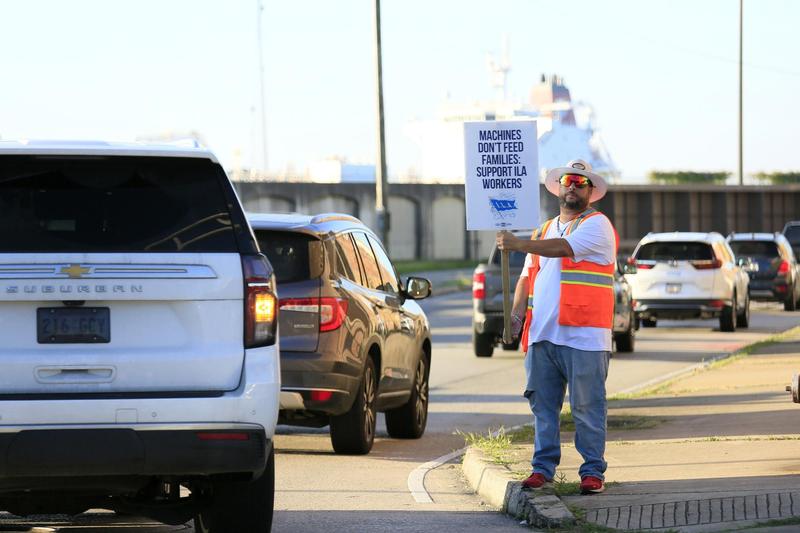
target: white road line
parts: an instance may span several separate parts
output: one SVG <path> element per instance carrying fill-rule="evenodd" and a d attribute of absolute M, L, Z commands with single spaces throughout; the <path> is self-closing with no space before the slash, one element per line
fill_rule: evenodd
<path fill-rule="evenodd" d="M 453 459 L 462 455 L 466 452 L 467 447 L 465 447 L 423 464 L 418 467 L 409 474 L 407 484 L 409 490 L 417 503 L 433 503 L 431 496 L 427 491 L 424 484 L 424 478 L 428 472 L 448 462 Z"/>

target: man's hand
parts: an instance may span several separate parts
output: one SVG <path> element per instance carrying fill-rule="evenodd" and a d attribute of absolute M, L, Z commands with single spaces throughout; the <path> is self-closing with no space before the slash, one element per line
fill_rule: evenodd
<path fill-rule="evenodd" d="M 511 330 L 512 338 L 515 340 L 519 338 L 524 324 L 524 318 L 519 315 L 512 314 L 511 319 Z"/>
<path fill-rule="evenodd" d="M 524 242 L 524 240 L 516 237 L 507 231 L 499 231 L 496 236 L 496 243 L 499 250 L 504 250 L 513 251 L 520 250 L 520 243 Z"/>

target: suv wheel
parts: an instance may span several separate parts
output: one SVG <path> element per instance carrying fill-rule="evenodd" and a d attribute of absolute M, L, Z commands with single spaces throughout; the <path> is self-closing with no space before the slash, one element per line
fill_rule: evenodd
<path fill-rule="evenodd" d="M 793 286 L 788 288 L 787 297 L 784 301 L 784 309 L 787 311 L 795 311 L 797 308 L 797 301 L 794 296 L 795 292 L 795 287 Z"/>
<path fill-rule="evenodd" d="M 614 339 L 616 344 L 616 348 L 617 352 L 625 353 L 634 352 L 635 336 L 635 326 L 634 328 L 635 318 L 633 312 L 631 312 L 628 329 L 625 332 L 615 335 Z"/>
<path fill-rule="evenodd" d="M 269 455 L 265 471 L 258 479 L 251 481 L 217 481 L 212 484 L 211 495 L 212 503 L 194 518 L 195 530 L 199 533 L 239 533 L 244 531 L 258 533 L 268 533 L 271 529 L 274 501 L 274 448 Z"/>
<path fill-rule="evenodd" d="M 366 362 L 361 382 L 354 402 L 349 411 L 341 415 L 331 417 L 330 424 L 330 432 L 332 444 L 335 452 L 339 454 L 363 455 L 369 453 L 373 445 L 376 425 L 376 384 L 375 367 L 372 358 L 368 356 Z"/>
<path fill-rule="evenodd" d="M 418 439 L 423 435 L 426 427 L 428 409 L 429 387 L 429 367 L 427 355 L 422 351 L 417 366 L 414 384 L 411 395 L 407 403 L 400 407 L 386 411 L 385 417 L 388 434 L 394 438 Z"/>
<path fill-rule="evenodd" d="M 736 317 L 738 313 L 737 308 L 737 296 L 734 292 L 732 300 L 732 305 L 724 307 L 719 318 L 721 331 L 726 332 L 734 332 L 736 328 Z"/>
<path fill-rule="evenodd" d="M 746 298 L 744 307 L 741 311 L 737 316 L 736 322 L 736 326 L 740 328 L 748 328 L 750 319 L 750 298 L 748 293 Z"/>
<path fill-rule="evenodd" d="M 474 352 L 477 357 L 491 357 L 494 349 L 494 336 L 490 333 L 479 333 L 473 329 L 473 344 Z"/>

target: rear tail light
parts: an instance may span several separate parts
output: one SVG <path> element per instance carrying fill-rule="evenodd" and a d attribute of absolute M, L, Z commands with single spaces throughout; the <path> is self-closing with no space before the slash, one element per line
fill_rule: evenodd
<path fill-rule="evenodd" d="M 715 269 L 721 268 L 722 265 L 722 261 L 718 259 L 711 260 L 694 260 L 690 262 L 694 268 L 698 270 Z"/>
<path fill-rule="evenodd" d="M 285 311 L 319 313 L 319 331 L 323 332 L 336 330 L 342 325 L 346 316 L 348 307 L 348 299 L 328 297 L 320 298 L 291 298 L 280 300 L 280 310 Z"/>
<path fill-rule="evenodd" d="M 650 263 L 646 263 L 641 261 L 635 261 L 634 259 L 634 264 L 636 265 L 637 269 L 651 269 L 653 268 L 655 264 L 654 262 Z"/>
<path fill-rule="evenodd" d="M 724 301 L 720 300 L 717 300 L 710 302 L 710 306 L 718 309 L 722 309 L 726 305 Z"/>
<path fill-rule="evenodd" d="M 473 279 L 472 292 L 473 298 L 481 300 L 485 298 L 485 273 L 482 272 L 473 274 Z"/>
<path fill-rule="evenodd" d="M 277 329 L 277 299 L 275 278 L 271 266 L 266 258 L 262 255 L 242 255 L 242 264 L 244 279 L 245 301 L 244 326 L 245 348 L 251 348 L 275 344 Z"/>
<path fill-rule="evenodd" d="M 789 272 L 790 266 L 789 262 L 785 260 L 783 260 L 780 264 L 777 273 L 780 275 L 785 275 Z"/>

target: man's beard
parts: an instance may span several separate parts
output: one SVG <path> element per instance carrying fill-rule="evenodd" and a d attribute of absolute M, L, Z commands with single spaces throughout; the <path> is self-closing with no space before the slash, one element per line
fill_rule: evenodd
<path fill-rule="evenodd" d="M 578 196 L 576 196 L 575 200 L 567 200 L 566 197 L 560 197 L 560 203 L 561 207 L 565 207 L 568 209 L 575 211 L 580 210 L 584 210 L 588 207 L 589 203 L 589 198 L 584 199 Z"/>

